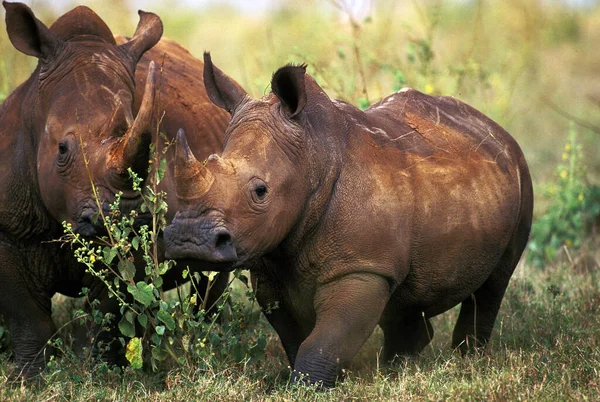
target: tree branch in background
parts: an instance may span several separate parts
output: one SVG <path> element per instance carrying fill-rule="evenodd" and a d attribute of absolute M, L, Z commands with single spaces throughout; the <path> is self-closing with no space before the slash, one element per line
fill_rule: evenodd
<path fill-rule="evenodd" d="M 363 66 L 362 57 L 361 57 L 359 44 L 361 25 L 355 18 L 349 5 L 348 5 L 346 0 L 330 0 L 330 3 L 335 7 L 348 16 L 352 31 L 352 35 L 353 39 L 352 43 L 353 51 L 358 70 L 362 83 L 362 94 L 369 105 L 370 103 L 367 87 L 366 75 Z"/>
<path fill-rule="evenodd" d="M 580 126 L 596 133 L 596 134 L 600 134 L 600 127 L 592 124 L 581 119 L 573 115 L 565 110 L 561 108 L 550 100 L 544 97 L 540 98 L 544 104 L 553 110 L 560 115 Z"/>

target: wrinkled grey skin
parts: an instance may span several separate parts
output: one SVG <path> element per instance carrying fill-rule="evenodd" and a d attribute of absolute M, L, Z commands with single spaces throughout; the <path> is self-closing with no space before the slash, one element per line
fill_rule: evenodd
<path fill-rule="evenodd" d="M 165 234 L 168 257 L 230 262 L 236 266 L 249 267 L 259 303 L 279 336 L 294 371 L 292 380 L 333 386 L 342 367 L 350 361 L 378 324 L 385 334 L 384 359 L 419 353 L 434 335 L 429 319 L 461 303 L 460 313 L 451 344 L 464 352 L 488 342 L 507 285 L 527 242 L 532 221 L 533 197 L 531 180 L 525 159 L 515 140 L 499 126 L 474 109 L 453 98 L 429 96 L 409 89 L 399 91 L 362 112 L 346 103 L 331 100 L 302 67 L 285 66 L 273 75 L 272 93 L 256 101 L 237 88 L 205 57 L 204 81 L 211 100 L 232 113 L 222 155 L 209 157 L 204 165 L 196 160 L 181 133 L 177 139 L 176 182 L 180 208 Z"/>

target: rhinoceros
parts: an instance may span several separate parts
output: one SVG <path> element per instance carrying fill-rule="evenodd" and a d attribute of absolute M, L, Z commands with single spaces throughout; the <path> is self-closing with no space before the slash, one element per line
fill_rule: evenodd
<path fill-rule="evenodd" d="M 429 343 L 434 331 L 428 319 L 462 304 L 451 342 L 464 353 L 488 342 L 506 288 L 528 240 L 532 218 L 533 194 L 527 163 L 516 141 L 501 127 L 475 109 L 454 98 L 431 96 L 407 87 L 362 111 L 347 103 L 330 99 L 303 66 L 283 66 L 272 76 L 271 93 L 258 100 L 249 97 L 212 64 L 209 54 L 205 54 L 204 80 L 210 100 L 232 114 L 221 156 L 211 155 L 203 164 L 195 158 L 183 131 L 178 134 L 175 181 L 180 210 L 165 231 L 168 257 L 230 262 L 233 268 L 249 266 L 258 301 L 278 334 L 293 369 L 291 380 L 333 386 L 343 366 L 350 361 L 378 324 L 384 332 L 384 357 L 389 361 L 396 357 L 418 353 Z"/>
<path fill-rule="evenodd" d="M 121 207 L 126 210 L 139 206 L 141 199 L 132 189 L 127 170 L 129 166 L 142 175 L 146 172 L 153 130 L 164 113 L 161 130 L 174 138 L 174 120 L 205 138 L 205 143 L 198 141 L 197 153 L 219 152 L 229 114 L 211 104 L 200 84 L 189 83 L 186 75 L 176 79 L 179 70 L 186 74 L 201 73 L 202 64 L 171 41 L 161 42 L 158 52 L 142 55 L 160 41 L 163 30 L 161 19 L 155 14 L 139 11 L 140 21 L 132 38 L 118 45 L 108 26 L 88 7 L 78 7 L 63 15 L 49 29 L 24 4 L 4 2 L 8 37 L 17 50 L 40 59 L 30 78 L 16 89 L 0 106 L 0 236 L 2 240 L 0 247 L 0 312 L 9 328 L 18 371 L 27 379 L 37 374 L 52 350 L 46 343 L 57 332 L 51 317 L 51 297 L 57 292 L 69 296 L 78 297 L 83 286 L 90 288 L 90 296 L 101 296 L 106 290 L 78 264 L 71 251 L 55 242 L 63 233 L 61 222 L 65 221 L 71 224 L 75 232 L 85 236 L 95 236 L 102 230 L 94 217 L 99 213 L 92 187 L 93 181 L 103 209 L 115 199 L 115 192 L 123 192 Z M 114 309 L 114 300 L 105 298 L 99 308 L 105 312 Z M 167 189 L 173 186 L 172 174 L 168 173 L 162 185 Z M 170 100 L 184 93 L 187 99 Z M 166 83 L 158 92 L 157 81 Z M 164 71 L 160 75 L 157 67 L 162 65 Z"/>

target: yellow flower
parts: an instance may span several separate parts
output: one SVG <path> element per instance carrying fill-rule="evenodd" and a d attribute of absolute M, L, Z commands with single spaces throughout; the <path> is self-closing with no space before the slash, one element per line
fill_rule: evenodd
<path fill-rule="evenodd" d="M 562 160 L 565 161 L 568 159 L 568 155 L 566 152 L 562 154 Z"/>
<path fill-rule="evenodd" d="M 566 239 L 565 244 L 567 247 L 571 247 L 573 243 L 572 242 L 571 240 L 567 240 Z"/>
<path fill-rule="evenodd" d="M 566 147 L 564 148 L 566 152 L 569 152 L 571 150 L 571 146 L 570 143 L 568 143 L 564 146 Z"/>
<path fill-rule="evenodd" d="M 96 259 L 95 255 L 92 254 L 90 257 L 90 262 L 93 263 L 97 260 Z"/>
<path fill-rule="evenodd" d="M 566 179 L 568 175 L 567 171 L 566 170 L 562 170 L 560 173 L 560 177 L 564 179 Z"/>
<path fill-rule="evenodd" d="M 434 89 L 434 87 L 430 84 L 426 84 L 424 89 L 425 91 L 425 93 L 429 94 L 433 93 Z"/>
<path fill-rule="evenodd" d="M 581 201 L 579 202 L 583 201 L 584 197 L 583 193 L 580 193 L 578 197 L 578 201 Z"/>

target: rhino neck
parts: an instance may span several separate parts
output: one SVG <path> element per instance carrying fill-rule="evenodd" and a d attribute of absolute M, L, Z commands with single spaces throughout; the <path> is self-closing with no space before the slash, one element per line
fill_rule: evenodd
<path fill-rule="evenodd" d="M 22 239 L 60 233 L 58 224 L 52 220 L 44 207 L 38 190 L 36 170 L 38 135 L 34 129 L 32 112 L 35 108 L 36 98 L 31 95 L 35 92 L 36 82 L 34 74 L 26 82 L 22 84 L 5 100 L 0 109 L 0 173 L 0 227 L 0 231 Z"/>
<path fill-rule="evenodd" d="M 319 227 L 323 223 L 334 195 L 336 186 L 342 172 L 343 161 L 345 157 L 345 144 L 348 133 L 348 125 L 342 114 L 335 110 L 329 115 L 326 121 L 320 120 L 320 126 L 316 126 L 314 122 L 305 122 L 305 127 L 309 127 L 306 142 L 306 154 L 305 164 L 307 168 L 306 175 L 309 181 L 310 194 L 308 199 L 305 203 L 306 207 L 298 222 L 287 237 L 283 244 L 284 248 L 294 253 L 306 242 L 310 240 Z"/>

